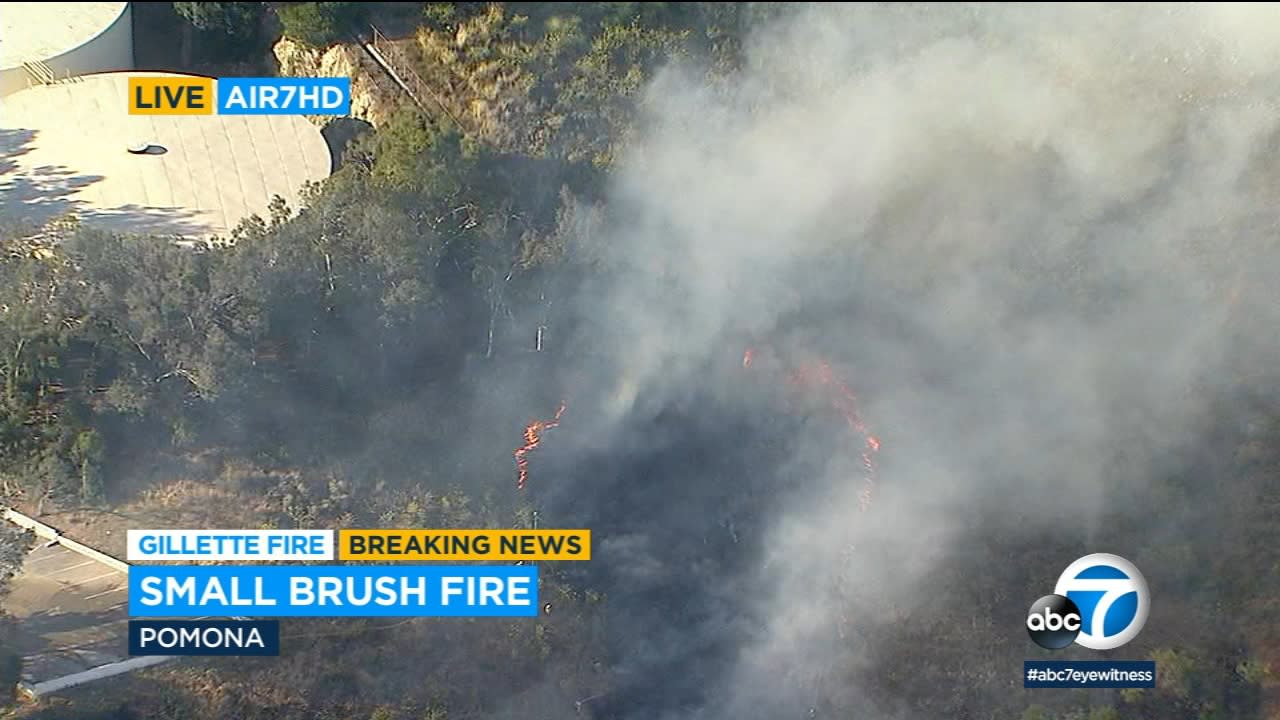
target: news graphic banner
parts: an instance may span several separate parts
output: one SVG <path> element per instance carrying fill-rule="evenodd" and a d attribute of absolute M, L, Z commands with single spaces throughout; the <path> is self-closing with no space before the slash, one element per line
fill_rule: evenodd
<path fill-rule="evenodd" d="M 1154 688 L 1156 681 L 1156 663 L 1152 661 L 1024 661 L 1024 688 Z"/>
<path fill-rule="evenodd" d="M 534 617 L 539 614 L 537 566 L 198 566 L 134 566 L 129 573 L 129 615 L 136 617 L 207 617 L 214 616 L 277 617 Z"/>
<path fill-rule="evenodd" d="M 128 113 L 135 115 L 350 115 L 351 78 L 297 78 L 293 77 L 221 78 L 186 76 L 135 76 L 128 79 Z"/>
<path fill-rule="evenodd" d="M 197 621 L 153 620 L 138 620 L 128 622 L 129 656 L 171 656 L 188 655 L 211 656 L 278 656 L 280 652 L 280 638 L 279 621 L 273 620 L 246 621 L 240 620 L 201 620 Z"/>
<path fill-rule="evenodd" d="M 585 529 L 547 530 L 471 530 L 370 529 L 338 531 L 335 549 L 335 533 L 331 530 L 128 530 L 127 535 L 127 559 L 131 562 L 169 561 L 330 561 L 336 559 L 347 561 L 585 561 L 591 559 L 591 532 Z"/>
<path fill-rule="evenodd" d="M 136 530 L 127 530 L 127 559 L 131 562 L 166 561 L 297 561 L 306 560 L 329 561 L 334 559 L 334 532 L 329 530 Z"/>
<path fill-rule="evenodd" d="M 538 565 L 523 563 L 544 560 L 589 560 L 592 554 L 590 530 L 484 530 L 375 529 L 359 530 L 177 530 L 129 530 L 127 536 L 128 560 L 133 563 L 128 578 L 128 612 L 130 655 L 211 655 L 270 656 L 280 654 L 280 623 L 263 618 L 304 617 L 533 617 L 540 615 Z M 516 562 L 511 565 L 411 564 L 416 561 L 451 563 L 463 561 Z M 353 564 L 332 564 L 335 559 Z"/>
<path fill-rule="evenodd" d="M 343 530 L 339 531 L 338 556 L 340 560 L 369 561 L 374 560 L 397 561 L 527 561 L 591 560 L 590 530 L 393 530 Z"/>

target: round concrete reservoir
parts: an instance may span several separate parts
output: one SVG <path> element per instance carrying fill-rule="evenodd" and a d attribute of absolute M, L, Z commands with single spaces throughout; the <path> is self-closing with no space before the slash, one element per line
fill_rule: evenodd
<path fill-rule="evenodd" d="M 180 76 L 158 73 L 111 73 L 84 77 L 82 81 L 34 87 L 4 97 L 0 128 L 0 214 L 37 223 L 72 212 L 87 226 L 119 231 L 202 239 L 214 235 L 226 236 L 243 219 L 254 214 L 266 218 L 271 197 L 279 195 L 295 210 L 299 205 L 299 192 L 305 182 L 323 180 L 330 172 L 330 153 L 319 128 L 300 116 L 236 115 L 128 115 L 128 78 L 132 76 Z"/>
<path fill-rule="evenodd" d="M 0 97 L 33 85 L 87 73 L 133 69 L 133 47 L 130 2 L 7 2 L 0 5 Z"/>

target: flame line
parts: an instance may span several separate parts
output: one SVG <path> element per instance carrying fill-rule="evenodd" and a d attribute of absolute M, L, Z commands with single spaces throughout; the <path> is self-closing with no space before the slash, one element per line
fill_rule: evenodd
<path fill-rule="evenodd" d="M 870 433 L 860 414 L 857 396 L 845 383 L 836 376 L 829 363 L 821 361 L 802 364 L 790 374 L 789 379 L 793 384 L 804 385 L 817 384 L 835 391 L 830 403 L 842 415 L 852 431 L 862 438 L 863 446 L 860 452 L 860 458 L 865 471 L 865 486 L 860 496 L 860 506 L 863 511 L 869 509 L 877 487 L 877 469 L 874 459 L 875 454 L 879 452 L 881 444 L 878 438 Z M 743 368 L 750 368 L 756 355 L 755 349 L 747 348 L 743 357 Z"/>
<path fill-rule="evenodd" d="M 524 445 L 514 451 L 518 474 L 517 483 L 517 490 L 523 490 L 526 486 L 529 474 L 529 462 L 527 457 L 528 453 L 540 446 L 543 432 L 558 427 L 562 416 L 566 408 L 566 403 L 562 400 L 552 420 L 535 420 L 528 424 L 524 431 Z"/>

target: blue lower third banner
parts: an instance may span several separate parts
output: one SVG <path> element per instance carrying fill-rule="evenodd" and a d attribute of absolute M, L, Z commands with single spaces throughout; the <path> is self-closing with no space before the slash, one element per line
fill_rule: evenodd
<path fill-rule="evenodd" d="M 1156 680 L 1156 665 L 1154 661 L 1024 661 L 1024 688 L 1154 688 Z"/>
<path fill-rule="evenodd" d="M 129 575 L 129 615 L 136 617 L 317 617 L 535 617 L 539 614 L 537 566 L 440 566 L 387 565 L 383 566 L 132 566 Z"/>
<path fill-rule="evenodd" d="M 217 79 L 217 113 L 224 115 L 347 115 L 350 111 L 350 78 L 303 78 L 285 77 L 251 78 L 238 77 Z"/>
<path fill-rule="evenodd" d="M 236 620 L 142 620 L 128 622 L 129 655 L 134 656 L 184 655 L 217 656 L 279 656 L 279 621 L 273 620 L 240 621 Z"/>

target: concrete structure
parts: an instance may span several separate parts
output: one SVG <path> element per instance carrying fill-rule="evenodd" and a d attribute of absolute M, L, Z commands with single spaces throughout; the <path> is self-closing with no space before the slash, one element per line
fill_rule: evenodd
<path fill-rule="evenodd" d="M 23 678 L 19 689 L 31 699 L 75 686 L 169 661 L 172 657 L 127 657 L 127 590 L 130 564 L 64 536 L 59 530 L 12 509 L 0 506 L 0 518 L 33 533 L 38 541 L 12 582 L 6 603 L 10 612 L 20 620 L 17 649 L 23 658 Z"/>
<path fill-rule="evenodd" d="M 293 209 L 299 207 L 299 191 L 305 182 L 323 180 L 331 170 L 331 155 L 319 128 L 299 116 L 179 115 L 169 116 L 128 115 L 126 82 L 131 75 L 167 75 L 163 73 L 108 73 L 83 77 L 80 81 L 32 87 L 5 97 L 0 120 L 0 170 L 0 214 L 37 223 L 72 212 L 86 225 L 119 231 L 201 239 L 215 234 L 225 237 L 243 219 L 253 213 L 266 218 L 272 196 L 281 195 Z M 131 154 L 128 147 L 139 142 L 152 145 L 149 153 Z"/>
<path fill-rule="evenodd" d="M 5 600 L 6 607 L 18 621 L 18 650 L 23 657 L 23 680 L 26 687 L 43 689 L 43 685 L 96 668 L 128 660 L 127 649 L 127 573 L 67 548 L 41 541 L 28 556 L 21 571 L 11 582 L 11 593 Z"/>
<path fill-rule="evenodd" d="M 0 98 L 32 85 L 96 72 L 129 70 L 134 68 L 131 4 L 126 2 L 7 2 L 0 5 Z"/>
<path fill-rule="evenodd" d="M 67 537 L 61 531 L 11 508 L 0 506 L 0 522 L 6 521 L 33 533 L 38 540 L 13 580 L 6 600 L 7 610 L 20 620 L 16 649 L 22 656 L 23 666 L 19 692 L 31 701 L 76 686 L 172 661 L 174 656 L 127 656 L 129 563 Z M 252 619 L 237 616 L 230 619 L 240 621 Z"/>

